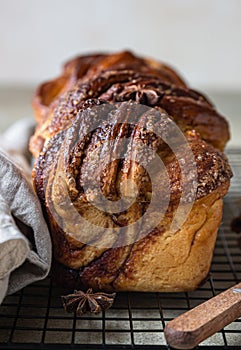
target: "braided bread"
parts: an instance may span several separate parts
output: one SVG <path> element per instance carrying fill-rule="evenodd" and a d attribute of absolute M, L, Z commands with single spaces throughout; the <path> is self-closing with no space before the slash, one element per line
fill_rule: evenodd
<path fill-rule="evenodd" d="M 33 181 L 51 232 L 54 253 L 53 274 L 59 282 L 70 288 L 93 288 L 97 290 L 116 291 L 185 291 L 195 289 L 208 275 L 218 228 L 222 217 L 222 197 L 227 193 L 232 173 L 223 150 L 229 138 L 228 124 L 205 96 L 189 88 L 182 79 L 170 67 L 152 60 L 138 57 L 128 51 L 115 54 L 102 54 L 78 57 L 66 64 L 60 77 L 38 87 L 33 102 L 37 123 L 36 131 L 30 142 L 30 148 L 36 159 L 33 175 Z"/>

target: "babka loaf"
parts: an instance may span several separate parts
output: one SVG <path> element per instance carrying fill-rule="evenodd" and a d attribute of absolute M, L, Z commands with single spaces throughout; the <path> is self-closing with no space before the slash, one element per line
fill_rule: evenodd
<path fill-rule="evenodd" d="M 228 124 L 205 96 L 189 88 L 182 78 L 168 66 L 149 59 L 138 57 L 128 51 L 115 54 L 100 54 L 78 57 L 66 64 L 60 77 L 42 85 L 37 89 L 33 102 L 37 123 L 36 131 L 30 142 L 30 148 L 36 160 L 33 172 L 33 181 L 51 232 L 54 253 L 53 274 L 58 282 L 71 289 L 88 288 L 109 291 L 184 291 L 196 289 L 208 275 L 217 233 L 222 217 L 222 198 L 227 193 L 232 173 L 223 151 L 229 137 Z"/>

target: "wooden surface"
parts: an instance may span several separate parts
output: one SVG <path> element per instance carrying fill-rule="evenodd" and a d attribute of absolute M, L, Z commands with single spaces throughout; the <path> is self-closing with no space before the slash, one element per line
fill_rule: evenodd
<path fill-rule="evenodd" d="M 191 349 L 210 336 L 217 332 L 230 323 L 241 316 L 241 282 L 239 284 L 212 298 L 169 322 L 164 330 L 166 339 L 169 345 L 177 349 Z"/>

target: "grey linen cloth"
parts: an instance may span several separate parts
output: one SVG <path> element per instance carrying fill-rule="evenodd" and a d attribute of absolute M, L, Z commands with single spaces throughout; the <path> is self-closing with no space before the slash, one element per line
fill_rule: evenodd
<path fill-rule="evenodd" d="M 32 131 L 32 121 L 28 120 L 23 120 L 12 127 L 0 137 L 0 305 L 7 294 L 11 294 L 21 289 L 31 283 L 45 278 L 49 272 L 51 261 L 51 242 L 50 237 L 46 223 L 44 219 L 39 201 L 32 187 L 30 178 L 31 170 L 27 157 L 28 151 L 28 141 Z"/>

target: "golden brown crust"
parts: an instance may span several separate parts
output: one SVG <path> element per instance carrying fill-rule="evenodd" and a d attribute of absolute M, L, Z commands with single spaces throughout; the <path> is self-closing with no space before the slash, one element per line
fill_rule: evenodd
<path fill-rule="evenodd" d="M 180 76 L 175 73 L 170 67 L 153 60 L 149 60 L 138 57 L 127 51 L 111 55 L 99 54 L 78 57 L 68 62 L 64 65 L 62 75 L 54 80 L 44 83 L 37 89 L 32 102 L 37 122 L 41 125 L 37 128 L 36 134 L 31 141 L 30 148 L 36 158 L 43 147 L 45 141 L 51 133 L 52 128 L 52 119 L 55 119 L 55 108 L 58 103 L 58 98 L 66 92 L 74 88 L 76 84 L 82 84 L 98 77 L 102 72 L 112 70 L 118 71 L 127 70 L 157 77 L 162 81 L 174 84 L 178 86 L 185 86 L 185 84 Z M 73 111 L 69 113 L 74 113 L 76 105 L 73 105 Z M 91 94 L 84 99 L 92 97 Z M 121 78 L 116 80 L 121 82 Z M 53 124 L 57 124 L 54 120 Z M 96 97 L 99 97 L 97 93 Z"/>
<path fill-rule="evenodd" d="M 119 271 L 113 283 L 113 287 L 117 290 L 168 291 L 174 291 L 193 290 L 203 281 L 208 274 L 216 238 L 217 229 L 221 223 L 222 215 L 222 201 L 220 198 L 226 192 L 228 184 L 226 184 L 221 188 L 210 195 L 196 202 L 187 220 L 180 230 L 173 234 L 166 230 L 163 234 L 158 233 L 148 236 L 135 244 L 128 258 Z"/>
<path fill-rule="evenodd" d="M 46 118 L 51 105 L 57 98 L 59 96 L 65 92 L 73 88 L 77 81 L 87 81 L 95 76 L 100 74 L 103 71 L 111 69 L 126 69 L 145 72 L 153 74 L 159 77 L 161 80 L 177 84 L 175 85 L 185 86 L 185 84 L 181 78 L 169 67 L 156 61 L 149 59 L 145 59 L 138 57 L 127 51 L 113 54 L 114 55 L 99 54 L 80 56 L 69 61 L 63 66 L 63 70 L 61 76 L 53 80 L 41 84 L 37 89 L 34 96 L 32 104 L 35 112 L 36 119 L 39 123 Z"/>
<path fill-rule="evenodd" d="M 71 289 L 82 288 L 86 289 L 90 286 L 97 290 L 136 291 L 148 291 L 171 292 L 195 290 L 206 277 L 209 271 L 218 228 L 222 218 L 222 196 L 227 191 L 228 183 L 221 188 L 208 196 L 196 202 L 187 220 L 181 229 L 174 234 L 164 228 L 157 230 L 132 246 L 123 247 L 109 250 L 103 253 L 90 264 L 80 269 L 75 269 L 67 268 L 63 265 L 56 262 L 54 265 L 55 277 L 58 282 Z"/>
<path fill-rule="evenodd" d="M 123 63 L 114 64 L 111 55 L 108 64 L 113 63 L 113 67 L 99 63 L 95 65 L 87 71 L 86 75 L 80 79 L 76 81 L 76 74 L 70 79 L 67 73 L 58 79 L 62 80 L 67 78 L 68 82 L 61 91 L 62 95 L 58 99 L 54 98 L 48 107 L 43 104 L 41 111 L 48 117 L 43 117 L 38 126 L 36 132 L 31 141 L 30 146 L 32 152 L 36 158 L 46 142 L 57 132 L 70 126 L 85 101 L 91 98 L 99 98 L 107 101 L 114 102 L 133 100 L 152 107 L 158 106 L 166 110 L 182 128 L 197 130 L 205 140 L 221 150 L 222 150 L 229 138 L 229 130 L 228 125 L 224 118 L 217 113 L 209 101 L 201 94 L 188 88 L 179 82 L 176 76 L 167 78 L 163 77 L 163 70 L 157 70 L 149 69 L 136 58 L 132 56 L 132 64 L 123 60 Z M 60 94 L 57 81 L 41 86 L 43 88 L 53 84 Z M 52 99 L 51 93 L 48 93 L 44 100 Z M 39 97 L 34 98 L 35 104 L 39 101 Z M 103 68 L 109 67 L 105 70 L 101 70 L 99 66 Z M 37 107 L 37 115 L 40 111 Z"/>
<path fill-rule="evenodd" d="M 145 279 L 141 278 L 136 287 L 132 284 L 137 282 L 130 272 L 125 272 L 126 283 L 121 276 L 120 284 L 114 281 L 126 262 L 129 258 L 132 251 L 132 262 L 127 264 L 135 272 L 136 277 L 138 266 L 133 260 L 133 254 L 141 244 L 147 247 L 138 251 L 144 251 L 149 248 L 149 241 L 153 243 L 158 239 L 157 248 L 153 245 L 151 249 L 162 249 L 162 241 L 168 232 L 169 228 L 176 206 L 179 202 L 183 186 L 190 185 L 181 183 L 181 170 L 177 158 L 181 158 L 162 145 L 156 144 L 156 151 L 160 153 L 169 175 L 171 197 L 169 207 L 169 215 L 160 223 L 160 227 L 152 232 L 143 240 L 132 245 L 126 245 L 117 249 L 97 248 L 82 242 L 83 234 L 78 235 L 81 226 L 76 230 L 72 224 L 77 222 L 73 213 L 65 208 L 61 212 L 61 222 L 64 222 L 65 230 L 56 222 L 53 212 L 49 208 L 49 200 L 54 204 L 55 208 L 59 208 L 66 195 L 64 191 L 64 184 L 68 184 L 68 193 L 79 214 L 100 226 L 98 233 L 98 242 L 107 238 L 104 234 L 106 228 L 114 228 L 124 222 L 127 227 L 126 235 L 128 238 L 128 225 L 138 219 L 144 212 L 148 198 L 149 186 L 141 181 L 142 177 L 134 176 L 140 195 L 135 207 L 131 207 L 124 215 L 108 215 L 93 207 L 86 199 L 86 195 L 81 189 L 86 179 L 88 185 L 89 177 L 103 176 L 98 163 L 92 160 L 94 151 L 98 143 L 99 134 L 103 136 L 105 140 L 111 135 L 115 141 L 120 140 L 119 133 L 130 133 L 129 129 L 123 129 L 117 119 L 123 117 L 117 107 L 103 102 L 104 109 L 107 113 L 104 118 L 105 124 L 93 133 L 90 138 L 82 139 L 80 130 L 84 133 L 85 127 L 88 122 L 84 113 L 79 115 L 68 131 L 73 144 L 77 140 L 74 148 L 64 148 L 68 156 L 67 167 L 63 174 L 63 166 L 60 161 L 62 154 L 61 148 L 66 136 L 66 131 L 59 132 L 49 142 L 46 148 L 39 158 L 35 170 L 34 178 L 37 192 L 43 204 L 48 209 L 48 217 L 52 235 L 55 258 L 58 262 L 75 270 L 79 268 L 78 276 L 84 287 L 91 286 L 95 288 L 110 290 L 111 288 L 132 290 L 148 290 L 149 286 L 144 287 Z M 197 223 L 190 235 L 194 235 L 196 229 L 202 220 L 201 214 L 198 222 L 198 214 L 206 203 L 206 214 L 211 210 L 213 203 L 221 198 L 227 190 L 231 173 L 228 163 L 224 155 L 202 140 L 195 133 L 187 131 L 186 136 L 196 161 L 197 176 L 198 184 L 196 195 L 197 200 L 195 206 L 204 198 L 201 206 L 191 212 L 188 220 L 181 230 L 187 241 L 182 240 L 186 250 L 190 238 L 188 226 L 194 215 Z M 118 192 L 119 184 L 122 180 L 120 174 L 125 175 L 126 162 L 117 164 L 112 162 L 102 182 L 109 187 L 102 188 L 108 198 L 118 199 Z M 138 128 L 138 123 L 145 127 L 145 120 L 148 120 L 148 114 L 141 115 L 137 113 L 137 127 L 133 129 L 133 136 Z M 213 227 L 209 222 L 205 227 L 204 234 L 210 233 L 209 243 L 215 240 L 212 231 Z M 210 218 L 216 225 L 216 231 L 221 218 L 220 209 L 222 203 L 218 202 L 218 217 L 213 214 L 216 219 Z M 164 130 L 165 126 L 158 118 L 152 127 L 156 130 Z M 130 174 L 142 174 L 142 168 L 132 164 Z M 160 193 L 164 196 L 165 183 L 160 175 L 159 187 Z M 209 254 L 203 265 L 207 266 L 202 274 L 197 273 L 203 280 L 210 258 Z M 167 288 L 153 281 L 153 289 L 166 290 Z M 120 108 L 127 121 L 128 116 L 122 104 Z M 56 176 L 61 170 L 62 176 L 55 183 Z M 157 266 L 152 264 L 152 269 L 158 272 Z M 85 235 L 91 236 L 91 232 L 86 231 Z M 136 103 L 126 103 L 128 107 Z M 174 290 L 178 290 L 177 286 L 172 285 Z M 134 278 L 133 283 L 126 282 Z M 130 138 L 129 143 L 133 143 L 133 138 Z M 193 283 L 197 283 L 197 279 L 193 279 Z M 113 113 L 114 107 L 118 113 Z M 78 153 L 78 158 L 72 157 Z M 65 233 L 71 231 L 71 236 Z M 151 251 L 149 258 L 153 259 Z M 194 266 L 192 260 L 189 266 Z M 174 236 L 179 237 L 178 231 Z M 80 144 L 77 139 L 83 140 Z M 96 101 L 91 101 L 94 106 Z M 104 125 L 108 125 L 106 131 Z M 191 283 L 190 289 L 194 287 Z M 197 254 L 204 254 L 200 253 L 198 249 Z M 140 133 L 139 138 L 143 138 Z M 81 173 L 77 170 L 81 168 Z"/>
<path fill-rule="evenodd" d="M 135 171 L 141 171 L 141 166 L 138 168 L 128 162 L 111 163 L 111 167 L 108 167 L 104 174 L 103 170 L 95 160 L 97 146 L 103 160 L 109 151 L 105 146 L 109 139 L 114 141 L 113 147 L 133 147 L 133 142 L 145 141 L 149 142 L 151 147 L 159 154 L 163 161 L 168 172 L 170 181 L 170 189 L 173 196 L 173 201 L 177 202 L 182 191 L 181 178 L 181 171 L 178 160 L 178 153 L 175 156 L 168 147 L 157 135 L 153 135 L 151 131 L 145 133 L 145 139 L 141 129 L 146 130 L 147 126 L 151 119 L 153 132 L 162 134 L 169 125 L 166 121 L 167 116 L 160 108 L 156 108 L 156 114 L 151 110 L 147 110 L 137 103 L 133 102 L 129 102 L 119 105 L 113 105 L 105 101 L 93 100 L 88 100 L 84 105 L 70 128 L 62 130 L 49 140 L 45 148 L 39 157 L 35 167 L 34 178 L 38 191 L 41 187 L 38 181 L 42 182 L 45 172 L 48 181 L 50 171 L 61 157 L 60 149 L 66 137 L 67 133 L 72 142 L 66 149 L 68 153 L 66 172 L 66 179 L 72 177 L 74 185 L 73 191 L 75 191 L 81 195 L 81 187 L 85 186 L 85 180 L 88 183 L 89 178 L 100 177 L 103 184 L 103 190 L 106 196 L 111 195 L 113 200 L 114 192 L 119 189 L 117 183 L 122 181 L 120 175 L 117 181 L 117 172 L 124 177 L 127 170 L 126 166 L 135 168 Z M 195 159 L 195 165 L 197 172 L 197 199 L 207 195 L 223 183 L 230 179 L 232 173 L 227 160 L 223 153 L 214 148 L 213 146 L 202 140 L 198 134 L 194 131 L 184 131 L 184 134 L 190 146 Z M 95 124 L 99 127 L 90 134 L 86 133 L 90 124 Z M 130 107 L 135 108 L 136 113 L 135 116 L 127 114 Z M 122 143 L 122 137 L 129 137 L 128 141 L 128 145 Z M 111 192 L 107 193 L 107 184 L 110 192 L 111 190 L 111 182 L 115 179 L 114 186 Z M 139 158 L 146 162 L 148 161 L 144 159 L 145 155 L 140 154 Z M 44 192 L 38 194 L 44 202 Z M 123 121 L 129 125 L 125 129 L 122 126 Z M 160 186 L 165 186 L 160 178 Z M 91 111 L 91 120 L 89 117 L 88 111 Z M 160 119 L 160 112 L 164 117 Z M 73 156 L 78 153 L 78 158 Z M 96 105 L 99 109 L 93 109 Z M 178 151 L 182 153 L 182 148 Z M 132 125 L 127 123 L 136 123 Z"/>
<path fill-rule="evenodd" d="M 63 271 L 62 275 L 71 288 L 89 287 L 108 290 L 174 291 L 195 289 L 208 273 L 217 231 L 222 215 L 222 198 L 227 191 L 232 173 L 226 158 L 221 151 L 229 138 L 228 123 L 217 112 L 206 97 L 186 86 L 178 75 L 168 67 L 153 61 L 137 57 L 127 51 L 113 55 L 99 55 L 80 57 L 66 64 L 61 78 L 42 86 L 35 96 L 35 107 L 39 124 L 31 143 L 31 149 L 37 159 L 33 174 L 34 183 L 49 225 L 53 243 L 56 266 Z M 143 237 L 132 231 L 131 225 L 139 221 L 149 208 L 153 191 L 160 201 L 169 200 L 167 210 L 160 222 Z M 129 207 L 118 214 L 105 212 L 91 203 L 99 198 L 96 189 L 99 183 L 103 196 L 113 202 L 121 200 L 123 194 L 134 198 L 134 189 L 123 186 L 126 180 L 132 180 L 138 189 L 136 199 Z M 180 160 L 184 162 L 188 170 L 190 164 L 184 156 L 186 149 L 175 137 L 171 142 L 178 145 L 174 151 L 165 140 L 171 120 L 182 132 L 194 158 L 189 160 L 195 166 L 197 187 L 193 186 L 193 176 L 183 176 Z M 178 207 L 184 211 L 190 203 L 194 197 L 194 204 L 186 220 L 179 229 L 172 233 L 171 226 Z M 151 180 L 145 167 L 153 167 L 155 163 L 151 150 L 162 159 L 165 169 L 156 171 Z M 95 232 L 79 223 L 78 216 L 99 227 Z M 125 155 L 112 161 L 110 155 L 119 152 Z M 122 235 L 115 236 L 114 229 L 123 228 Z M 105 167 L 101 165 L 104 159 L 111 160 Z M 148 146 L 151 151 L 144 151 L 140 144 Z M 134 153 L 139 161 L 129 161 Z M 161 216 L 157 208 L 154 212 L 154 217 Z M 165 170 L 170 184 L 166 185 Z M 191 190 L 183 194 L 184 188 Z M 123 147 L 123 137 L 127 140 Z M 135 113 L 129 113 L 134 107 Z"/>

